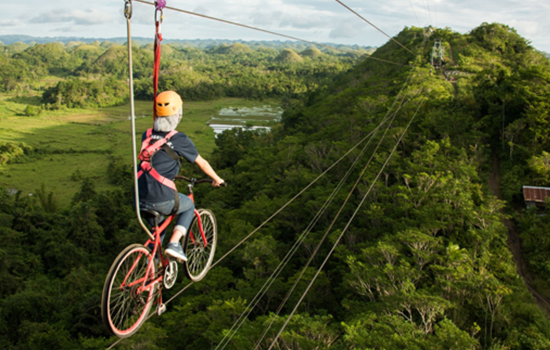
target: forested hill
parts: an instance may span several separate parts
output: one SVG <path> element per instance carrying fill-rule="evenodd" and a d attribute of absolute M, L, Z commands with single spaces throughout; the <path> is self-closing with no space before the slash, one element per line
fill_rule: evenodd
<path fill-rule="evenodd" d="M 264 47 L 268 47 L 276 49 L 289 48 L 300 51 L 306 49 L 310 44 L 288 40 L 254 41 L 219 39 L 176 39 L 164 38 L 163 43 L 168 44 L 172 44 L 203 49 L 215 47 L 221 45 L 244 44 L 253 48 Z M 75 43 L 83 43 L 90 44 L 106 42 L 122 44 L 127 42 L 127 37 L 109 38 L 94 38 L 72 37 L 36 37 L 25 35 L 0 35 L 0 43 L 7 46 L 13 45 L 21 48 L 21 44 L 30 45 L 51 43 L 54 42 L 61 43 L 65 45 Z M 364 50 L 370 52 L 374 51 L 376 48 L 371 46 L 349 45 L 330 43 L 322 43 L 325 45 L 344 50 L 355 50 L 360 51 Z M 155 42 L 153 38 L 133 37 L 132 41 L 137 44 L 144 45 Z"/>
<path fill-rule="evenodd" d="M 395 37 L 418 56 L 390 41 L 351 70 L 332 77 L 331 82 L 300 96 L 284 114 L 282 124 L 266 134 L 247 130 L 226 131 L 218 137 L 212 164 L 230 185 L 223 189 L 198 188 L 199 205 L 215 211 L 219 225 L 219 258 L 320 175 L 328 172 L 205 277 L 171 302 L 165 315 L 150 318 L 139 333 L 116 346 L 121 349 L 207 349 L 216 347 L 303 232 L 310 232 L 293 258 L 228 343 L 230 349 L 253 349 L 273 317 L 273 324 L 259 345 L 267 349 L 361 201 L 366 198 L 335 251 L 276 344 L 282 349 L 550 349 L 550 321 L 542 306 L 535 303 L 526 283 L 543 296 L 550 296 L 547 280 L 550 218 L 543 209 L 524 210 L 521 185 L 547 185 L 550 180 L 550 147 L 547 128 L 550 116 L 550 62 L 512 29 L 501 24 L 484 24 L 464 35 L 441 29 L 426 37 L 422 29 L 408 27 Z M 124 246 L 145 240 L 131 209 L 131 177 L 126 166 L 113 166 L 108 170 L 126 180 L 119 191 L 97 194 L 91 180 L 85 179 L 69 210 L 48 212 L 47 205 L 35 206 L 28 197 L 0 195 L 2 241 L 0 342 L 10 349 L 104 349 L 116 340 L 107 338 L 98 313 L 100 293 L 108 267 Z M 278 316 L 274 314 L 329 227 L 327 238 Z M 520 248 L 530 274 L 519 276 L 510 248 Z M 442 41 L 441 69 L 430 64 L 435 38 Z M 167 299 L 188 283 L 181 280 L 163 296 Z M 522 246 L 509 246 L 508 234 L 518 233 Z M 338 211 L 358 179 L 358 185 L 338 217 Z M 321 212 L 328 197 L 335 199 Z M 344 178 L 340 191 L 331 195 Z M 357 165 L 346 175 L 356 158 Z M 350 150 L 343 160 L 331 166 Z"/>

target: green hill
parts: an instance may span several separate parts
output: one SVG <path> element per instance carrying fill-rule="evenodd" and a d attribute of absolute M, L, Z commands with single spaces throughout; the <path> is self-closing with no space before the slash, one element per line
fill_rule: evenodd
<path fill-rule="evenodd" d="M 213 53 L 222 54 L 229 54 L 234 55 L 245 54 L 253 52 L 253 50 L 249 47 L 240 43 L 235 43 L 230 45 L 224 44 L 223 44 L 216 48 L 212 51 Z"/>
<path fill-rule="evenodd" d="M 30 46 L 21 42 L 15 42 L 17 43 L 10 44 L 5 46 L 5 48 L 6 52 L 11 53 L 9 54 L 16 53 L 23 51 L 29 47 Z"/>
<path fill-rule="evenodd" d="M 281 63 L 288 64 L 301 63 L 304 59 L 294 51 L 291 49 L 285 48 L 275 59 L 275 61 Z"/>
<path fill-rule="evenodd" d="M 465 35 L 439 29 L 425 44 L 421 28 L 405 29 L 395 39 L 419 54 L 415 56 L 391 41 L 379 49 L 372 56 L 398 65 L 367 58 L 348 73 L 335 78 L 335 83 L 322 91 L 315 91 L 304 102 L 285 112 L 280 141 L 269 144 L 247 142 L 244 154 L 228 163 L 226 159 L 237 151 L 233 144 L 245 141 L 236 135 L 220 144 L 220 161 L 231 169 L 234 195 L 240 192 L 239 209 L 225 219 L 228 231 L 254 206 L 268 206 L 271 213 L 277 207 L 269 198 L 287 190 L 288 182 L 299 181 L 290 174 L 300 174 L 302 187 L 380 125 L 381 129 L 366 149 L 367 153 L 360 162 L 360 169 L 371 159 L 357 191 L 352 193 L 353 208 L 369 194 L 328 265 L 308 296 L 298 316 L 313 323 L 312 313 L 320 309 L 343 325 L 342 348 L 396 349 L 471 348 L 535 348 L 541 344 L 550 345 L 550 325 L 547 314 L 534 303 L 526 285 L 534 282 L 526 275 L 518 276 L 514 253 L 519 245 L 507 245 L 509 235 L 518 234 L 526 240 L 527 265 L 537 276 L 538 292 L 550 297 L 550 290 L 540 265 L 550 250 L 544 232 L 549 228 L 548 219 L 523 210 L 520 186 L 537 179 L 534 167 L 529 165 L 529 158 L 544 169 L 548 155 L 548 133 L 545 126 L 550 120 L 550 67 L 548 61 L 511 28 L 498 24 L 484 24 Z M 293 206 L 278 223 L 285 227 L 295 224 L 291 233 L 302 232 L 323 202 L 319 197 L 312 207 L 306 198 Z M 265 230 L 257 241 L 273 248 L 295 237 L 275 229 Z M 442 70 L 435 70 L 429 63 L 435 37 L 441 38 L 446 51 Z M 326 184 L 335 184 L 342 178 L 346 167 L 327 174 Z M 524 229 L 506 228 L 503 212 L 510 213 Z M 253 163 L 253 172 L 268 180 L 250 187 L 250 167 Z M 268 316 L 251 322 L 250 329 L 261 332 Z M 309 328 L 296 326 L 291 332 L 305 334 Z M 534 184 L 549 185 L 550 178 L 546 175 Z M 479 334 L 471 333 L 471 325 L 480 325 Z M 537 335 L 518 338 L 515 334 L 527 335 L 533 330 Z M 503 136 L 502 129 L 504 99 L 506 103 Z M 321 225 L 315 236 L 318 240 L 325 226 Z M 337 227 L 330 241 L 334 242 L 339 232 Z M 341 219 L 339 227 L 345 226 L 348 217 Z M 262 221 L 259 212 L 253 226 Z M 492 180 L 498 172 L 502 182 Z M 497 202 L 496 195 L 502 196 L 505 202 Z"/>
<path fill-rule="evenodd" d="M 313 46 L 301 52 L 300 55 L 303 56 L 314 58 L 316 58 L 322 56 L 323 53 L 318 49 L 315 47 Z"/>

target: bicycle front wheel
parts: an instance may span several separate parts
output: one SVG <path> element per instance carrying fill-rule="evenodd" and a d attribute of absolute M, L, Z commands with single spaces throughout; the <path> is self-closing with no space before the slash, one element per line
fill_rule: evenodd
<path fill-rule="evenodd" d="M 186 271 L 187 275 L 192 281 L 197 282 L 203 279 L 209 270 L 214 258 L 217 242 L 217 227 L 214 214 L 209 209 L 198 209 L 199 217 L 195 218 L 188 233 L 183 240 L 183 247 L 188 259 L 186 263 Z M 206 240 L 206 244 L 200 231 L 199 224 L 199 218 L 202 225 L 203 230 Z"/>
<path fill-rule="evenodd" d="M 151 253 L 149 249 L 139 244 L 133 244 L 124 249 L 115 260 L 110 269 L 105 282 L 102 295 L 102 316 L 104 324 L 110 333 L 122 338 L 128 337 L 134 334 L 141 326 L 145 321 L 153 304 L 156 286 L 152 286 L 143 290 L 145 276 L 147 270 L 148 262 L 151 257 Z M 152 264 L 153 270 L 149 279 L 152 280 L 156 273 L 156 265 Z"/>

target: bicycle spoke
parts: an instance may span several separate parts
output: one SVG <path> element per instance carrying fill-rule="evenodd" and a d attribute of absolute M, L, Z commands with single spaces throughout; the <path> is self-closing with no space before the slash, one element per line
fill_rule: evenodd
<path fill-rule="evenodd" d="M 155 286 L 153 285 L 148 289 L 141 291 L 140 290 L 144 283 L 150 257 L 150 253 L 142 245 L 134 245 L 127 248 L 124 252 L 120 254 L 112 268 L 103 292 L 102 311 L 104 321 L 109 330 L 114 334 L 120 337 L 127 337 L 134 333 L 141 325 L 145 321 L 152 304 L 154 297 Z M 154 280 L 155 270 L 154 264 L 150 277 Z"/>

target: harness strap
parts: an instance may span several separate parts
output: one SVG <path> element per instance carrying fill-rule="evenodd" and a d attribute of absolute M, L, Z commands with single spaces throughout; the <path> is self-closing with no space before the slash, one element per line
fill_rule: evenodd
<path fill-rule="evenodd" d="M 181 166 L 180 162 L 180 158 L 174 150 L 169 146 L 165 143 L 161 148 L 174 160 Z"/>
<path fill-rule="evenodd" d="M 138 173 L 138 179 L 144 172 L 150 174 L 156 180 L 162 184 L 172 189 L 176 192 L 176 204 L 178 205 L 173 208 L 177 211 L 179 204 L 179 198 L 177 188 L 173 180 L 171 180 L 159 174 L 152 165 L 152 157 L 161 147 L 166 151 L 171 158 L 175 160 L 179 163 L 179 158 L 175 152 L 166 144 L 171 137 L 178 133 L 176 130 L 171 131 L 161 139 L 151 144 L 152 134 L 153 128 L 147 130 L 146 134 L 146 138 L 142 143 L 142 148 L 140 154 L 140 159 L 142 159 L 141 166 L 140 164 L 141 169 Z"/>
<path fill-rule="evenodd" d="M 161 175 L 153 168 L 149 162 L 142 162 L 141 165 L 142 170 L 138 173 L 138 177 L 140 177 L 144 172 L 148 173 L 159 182 L 164 185 L 172 189 L 177 192 L 177 189 L 175 184 L 174 181 L 167 178 Z"/>
<path fill-rule="evenodd" d="M 143 156 L 147 159 L 147 157 L 150 157 L 166 144 L 171 137 L 178 133 L 175 129 L 169 133 L 163 138 L 151 144 L 152 138 L 152 128 L 147 131 L 146 137 L 142 143 L 140 154 L 140 159 L 144 161 Z M 167 152 L 173 160 L 179 160 L 179 158 L 172 149 L 171 153 Z M 171 149 L 168 145 L 167 148 Z M 176 158 L 173 158 L 175 154 Z"/>

